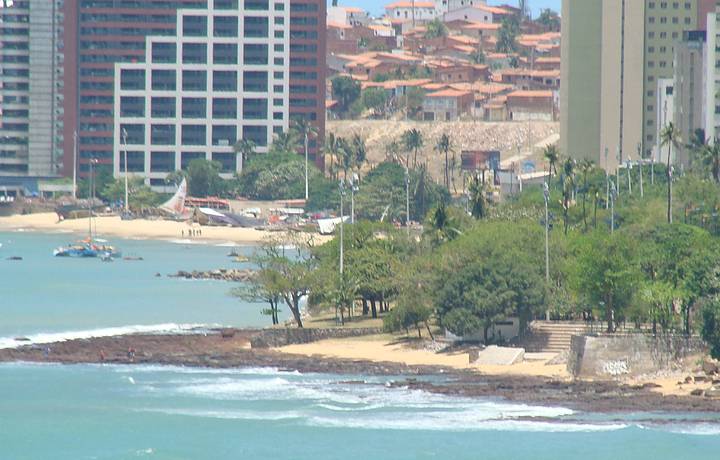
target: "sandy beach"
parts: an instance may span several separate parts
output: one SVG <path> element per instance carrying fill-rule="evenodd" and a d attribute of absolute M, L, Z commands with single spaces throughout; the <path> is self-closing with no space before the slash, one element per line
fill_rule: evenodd
<path fill-rule="evenodd" d="M 554 355 L 542 354 L 528 354 L 523 362 L 508 366 L 498 365 L 481 365 L 469 363 L 468 353 L 464 351 L 435 352 L 431 350 L 413 348 L 402 342 L 385 335 L 355 338 L 322 340 L 314 343 L 289 345 L 275 350 L 284 353 L 307 356 L 321 356 L 327 358 L 359 360 L 373 360 L 391 362 L 411 366 L 437 366 L 474 372 L 485 375 L 548 377 L 563 380 L 569 380 L 570 376 L 564 364 L 547 364 Z"/>
<path fill-rule="evenodd" d="M 147 239 L 182 239 L 202 241 L 245 243 L 257 243 L 276 233 L 247 228 L 217 227 L 191 225 L 187 223 L 163 220 L 122 220 L 119 216 L 95 217 L 94 224 L 94 229 L 100 237 L 111 236 L 124 238 Z M 69 232 L 83 233 L 87 232 L 88 224 L 88 219 L 77 219 L 58 221 L 56 213 L 38 213 L 32 214 L 0 217 L 0 231 L 16 231 L 20 229 L 47 232 Z M 189 229 L 200 230 L 197 236 L 189 237 Z"/>

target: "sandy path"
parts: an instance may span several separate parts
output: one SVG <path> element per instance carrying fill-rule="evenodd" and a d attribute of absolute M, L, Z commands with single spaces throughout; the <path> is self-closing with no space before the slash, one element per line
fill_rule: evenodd
<path fill-rule="evenodd" d="M 457 369 L 470 370 L 489 375 L 518 375 L 566 379 L 570 377 L 563 365 L 547 365 L 547 360 L 529 360 L 510 366 L 495 366 L 470 364 L 467 352 L 436 353 L 429 350 L 408 348 L 405 344 L 392 341 L 385 336 L 345 339 L 331 339 L 305 344 L 289 345 L 275 350 L 285 353 L 308 356 L 317 355 L 334 358 L 372 361 L 377 362 L 385 361 L 399 363 L 414 366 L 419 365 L 448 367 Z"/>

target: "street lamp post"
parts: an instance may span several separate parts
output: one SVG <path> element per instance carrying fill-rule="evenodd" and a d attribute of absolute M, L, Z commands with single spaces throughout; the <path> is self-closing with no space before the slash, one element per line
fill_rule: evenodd
<path fill-rule="evenodd" d="M 643 176 L 642 173 L 642 162 L 640 159 L 638 162 L 639 186 L 640 188 L 640 198 L 644 198 Z"/>
<path fill-rule="evenodd" d="M 357 174 L 353 173 L 348 185 L 350 186 L 351 198 L 351 224 L 355 223 L 354 199 L 355 192 L 359 191 L 359 185 L 358 187 L 359 177 Z"/>
<path fill-rule="evenodd" d="M 406 166 L 405 171 L 405 175 L 406 197 L 406 232 L 409 237 L 410 232 L 409 221 L 410 223 L 409 206 L 409 187 L 410 181 L 409 170 Z"/>
<path fill-rule="evenodd" d="M 342 285 L 344 276 L 344 205 L 344 197 L 346 193 L 345 184 L 344 178 L 339 181 L 340 209 L 340 245 L 339 243 L 340 251 L 339 267 L 340 281 Z M 340 306 L 336 305 L 336 323 L 339 319 L 338 312 L 338 307 L 343 308 Z"/>
<path fill-rule="evenodd" d="M 77 200 L 77 170 L 78 136 L 76 129 L 73 134 L 74 134 L 73 160 L 73 198 Z"/>
<path fill-rule="evenodd" d="M 544 182 L 543 186 L 545 213 L 545 268 L 546 282 L 549 282 L 550 277 L 549 272 L 549 214 L 548 207 L 550 195 L 548 183 Z"/>
<path fill-rule="evenodd" d="M 127 132 L 125 128 L 122 129 L 122 134 L 124 149 L 124 175 L 125 197 L 125 204 L 124 202 L 125 213 L 129 212 L 129 204 L 128 181 L 128 168 L 127 145 Z"/>
<path fill-rule="evenodd" d="M 611 214 L 611 234 L 615 233 L 614 232 L 614 208 L 615 200 L 617 196 L 617 190 L 615 186 L 615 184 L 611 179 L 610 184 L 611 192 L 610 192 Z"/>
<path fill-rule="evenodd" d="M 626 172 L 628 180 L 628 191 L 629 195 L 632 195 L 631 171 L 632 164 L 630 159 L 629 156 L 626 165 Z"/>
<path fill-rule="evenodd" d="M 608 148 L 606 147 L 604 152 L 605 160 L 606 183 L 606 198 L 605 202 L 606 206 L 606 211 L 609 207 L 609 180 L 608 159 Z"/>

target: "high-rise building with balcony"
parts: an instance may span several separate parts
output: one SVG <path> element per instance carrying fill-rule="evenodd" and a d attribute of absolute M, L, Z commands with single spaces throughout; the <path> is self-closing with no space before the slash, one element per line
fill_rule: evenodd
<path fill-rule="evenodd" d="M 63 0 L 0 0 L 0 184 L 12 185 L 12 178 L 19 179 L 14 183 L 19 186 L 24 178 L 52 177 L 60 174 L 63 155 L 63 105 L 64 67 Z"/>
<path fill-rule="evenodd" d="M 324 32 L 325 4 L 322 0 L 215 0 L 204 9 L 177 9 L 176 32 L 171 35 L 150 35 L 146 38 L 145 55 L 132 62 L 116 63 L 114 71 L 114 98 L 111 110 L 114 115 L 114 175 L 124 175 L 126 155 L 128 174 L 145 178 L 152 187 L 163 188 L 168 173 L 186 167 L 194 159 L 201 158 L 220 162 L 223 174 L 230 175 L 241 169 L 240 155 L 232 150 L 239 138 L 254 141 L 258 153 L 266 152 L 274 136 L 291 128 L 293 119 L 302 118 L 313 121 L 321 135 L 311 140 L 311 154 L 317 152 L 324 128 Z"/>

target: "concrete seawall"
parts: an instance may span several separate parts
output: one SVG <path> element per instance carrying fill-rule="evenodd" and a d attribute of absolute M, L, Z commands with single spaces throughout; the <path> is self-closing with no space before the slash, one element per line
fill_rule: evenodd
<path fill-rule="evenodd" d="M 636 376 L 673 368 L 680 361 L 688 356 L 707 351 L 704 342 L 698 337 L 689 337 L 677 335 L 662 335 L 656 336 L 641 334 L 622 334 L 618 335 L 573 335 L 567 366 L 568 371 L 577 378 L 609 379 L 626 376 Z"/>
<path fill-rule="evenodd" d="M 326 339 L 344 338 L 378 334 L 383 333 L 382 328 L 349 328 L 345 329 L 339 328 L 280 328 L 278 329 L 266 329 L 261 331 L 256 335 L 251 338 L 251 348 L 271 348 L 294 344 L 309 343 Z"/>

